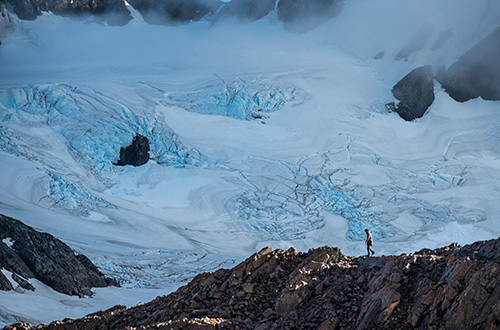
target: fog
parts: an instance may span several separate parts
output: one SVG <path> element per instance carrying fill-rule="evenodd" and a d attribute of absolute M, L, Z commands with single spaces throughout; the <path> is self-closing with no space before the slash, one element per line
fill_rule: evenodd
<path fill-rule="evenodd" d="M 346 2 L 340 15 L 305 33 L 297 33 L 286 30 L 274 11 L 255 23 L 245 21 L 241 23 L 234 19 L 211 22 L 204 21 L 178 26 L 149 25 L 134 19 L 124 26 L 107 26 L 87 20 L 77 21 L 45 13 L 34 21 L 18 21 L 16 31 L 4 39 L 5 46 L 0 48 L 0 61 L 1 79 L 3 84 L 34 80 L 56 81 L 65 77 L 85 79 L 93 70 L 97 70 L 101 79 L 112 78 L 115 72 L 137 74 L 142 71 L 161 70 L 181 70 L 185 68 L 209 70 L 210 66 L 242 54 L 248 57 L 248 68 L 240 68 L 241 71 L 250 70 L 254 59 L 260 63 L 266 59 L 279 57 L 281 52 L 297 54 L 296 60 L 300 61 L 302 56 L 328 56 L 329 49 L 341 49 L 363 60 L 370 60 L 379 52 L 384 52 L 384 57 L 378 64 L 383 75 L 386 71 L 390 76 L 393 66 L 401 66 L 401 62 L 394 64 L 396 58 L 412 67 L 425 64 L 449 66 L 465 51 L 499 25 L 500 3 L 496 1 L 444 0 L 440 1 L 352 0 Z M 438 49 L 432 49 L 446 30 L 449 35 Z M 258 59 L 247 54 L 262 54 Z M 403 56 L 398 55 L 406 48 Z"/>
<path fill-rule="evenodd" d="M 41 81 L 52 82 L 70 79 L 84 79 L 90 77 L 106 79 L 124 75 L 144 74 L 148 75 L 155 71 L 167 74 L 169 70 L 198 69 L 205 70 L 241 53 L 264 51 L 271 55 L 276 51 L 285 51 L 293 46 L 290 35 L 276 26 L 266 24 L 253 26 L 225 22 L 213 26 L 206 22 L 193 23 L 185 26 L 163 26 L 132 22 L 122 27 L 111 27 L 98 24 L 74 21 L 49 14 L 45 14 L 33 22 L 25 21 L 19 22 L 16 32 L 4 40 L 4 47 L 0 48 L 0 63 L 1 79 L 4 84 Z"/>

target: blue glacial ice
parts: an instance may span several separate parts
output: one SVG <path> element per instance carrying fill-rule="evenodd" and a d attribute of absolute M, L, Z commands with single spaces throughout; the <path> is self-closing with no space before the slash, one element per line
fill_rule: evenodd
<path fill-rule="evenodd" d="M 74 181 L 82 174 L 80 168 L 71 173 L 73 166 L 82 167 L 100 183 L 102 188 L 109 187 L 113 184 L 109 179 L 112 173 L 121 170 L 112 165 L 118 159 L 120 148 L 128 145 L 137 133 L 148 137 L 150 144 L 150 158 L 159 164 L 171 166 L 201 166 L 213 163 L 197 151 L 186 147 L 168 125 L 162 114 L 156 114 L 155 109 L 132 109 L 99 91 L 83 86 L 76 87 L 64 84 L 53 85 L 0 89 L 0 150 L 23 157 L 37 163 L 50 175 L 49 197 L 54 207 L 85 214 L 97 207 L 110 207 L 110 204 L 94 196 L 88 187 L 84 180 Z M 40 138 L 30 129 L 50 129 L 50 137 Z M 62 141 L 66 152 L 46 153 L 52 149 L 59 148 L 60 144 L 53 146 L 53 140 Z M 71 159 L 62 159 L 57 156 L 68 153 Z"/>
<path fill-rule="evenodd" d="M 102 208 L 115 208 L 115 206 L 85 189 L 80 185 L 66 179 L 58 174 L 49 172 L 48 175 L 50 176 L 49 191 L 46 197 L 50 202 L 52 207 L 67 211 L 70 213 L 82 216 L 89 216 L 90 212 Z"/>
<path fill-rule="evenodd" d="M 112 276 L 119 280 L 120 284 L 125 287 L 142 288 L 164 288 L 167 284 L 176 286 L 180 283 L 186 283 L 196 275 L 201 272 L 212 271 L 222 268 L 229 268 L 233 267 L 240 261 L 231 256 L 218 256 L 200 251 L 199 252 L 193 251 L 144 250 L 127 253 L 122 253 L 119 258 L 112 255 L 87 253 L 88 255 L 104 274 Z M 158 274 L 164 274 L 159 277 Z"/>
<path fill-rule="evenodd" d="M 410 235 L 416 235 L 440 228 L 450 222 L 469 223 L 485 220 L 484 212 L 477 209 L 462 207 L 459 199 L 450 198 L 445 206 L 422 199 L 418 195 L 424 192 L 438 192 L 452 188 L 464 182 L 467 176 L 463 165 L 444 165 L 437 163 L 431 170 L 419 172 L 374 156 L 369 157 L 374 163 L 381 162 L 390 169 L 393 177 L 389 183 L 375 186 L 359 185 L 351 179 L 358 173 L 351 169 L 338 167 L 331 160 L 337 157 L 338 152 L 334 151 L 318 156 L 310 156 L 318 159 L 295 164 L 274 162 L 263 160 L 258 161 L 270 163 L 266 166 L 279 175 L 267 176 L 265 181 L 259 176 L 244 175 L 247 182 L 245 190 L 228 206 L 229 210 L 236 209 L 236 215 L 245 221 L 262 236 L 270 240 L 288 240 L 301 238 L 308 232 L 322 228 L 327 212 L 346 219 L 348 230 L 345 238 L 352 240 L 364 240 L 364 228 L 369 228 L 379 241 L 405 240 Z M 408 234 L 393 226 L 392 222 L 401 214 L 408 212 L 421 222 L 420 229 L 415 232 Z M 368 156 L 350 151 L 349 158 Z"/>
<path fill-rule="evenodd" d="M 220 115 L 242 120 L 265 119 L 267 114 L 281 110 L 286 106 L 292 106 L 300 103 L 308 98 L 308 94 L 304 91 L 290 83 L 281 82 L 275 83 L 262 78 L 249 81 L 239 78 L 229 82 L 220 79 L 210 83 L 194 91 L 190 90 L 189 91 L 170 94 L 160 102 L 168 106 L 177 106 L 189 111 L 203 114 Z"/>
<path fill-rule="evenodd" d="M 422 233 L 441 227 L 450 222 L 468 223 L 484 220 L 483 211 L 462 206 L 459 198 L 451 198 L 441 205 L 421 198 L 419 194 L 444 190 L 461 185 L 468 180 L 468 168 L 459 162 L 445 161 L 421 168 L 416 164 L 386 159 L 356 144 L 349 138 L 336 149 L 309 156 L 294 163 L 262 159 L 249 160 L 247 166 L 266 169 L 264 172 L 244 173 L 206 158 L 197 150 L 185 146 L 168 124 L 162 112 L 156 112 L 154 105 L 156 101 L 201 113 L 224 115 L 240 119 L 251 119 L 263 113 L 269 113 L 307 99 L 307 94 L 294 86 L 274 83 L 264 79 L 247 82 L 238 78 L 231 83 L 215 83 L 196 90 L 167 95 L 164 91 L 149 92 L 151 109 L 135 109 L 114 97 L 86 86 L 72 86 L 64 84 L 6 89 L 0 90 L 0 149 L 36 162 L 50 176 L 49 199 L 53 206 L 74 213 L 87 214 L 94 209 L 113 206 L 95 195 L 114 184 L 110 178 L 119 170 L 112 165 L 117 159 L 120 147 L 127 146 L 137 133 L 148 137 L 150 144 L 150 158 L 162 165 L 183 167 L 187 166 L 216 167 L 240 173 L 241 194 L 231 197 L 226 205 L 227 212 L 246 223 L 249 229 L 269 240 L 289 240 L 304 237 L 307 233 L 324 227 L 326 214 L 330 213 L 345 218 L 348 227 L 347 238 L 353 240 L 363 240 L 363 229 L 369 227 L 378 240 L 401 240 L 409 238 L 391 223 L 405 211 L 420 220 Z M 389 182 L 376 186 L 358 184 L 352 178 L 359 174 L 353 169 L 357 163 L 383 167 L 388 174 Z M 51 138 L 40 138 L 36 133 L 30 134 L 30 128 L 49 128 L 57 140 L 62 140 L 70 159 L 62 157 L 62 153 L 46 153 L 53 147 Z M 75 164 L 84 168 L 99 185 L 89 185 L 80 172 L 70 172 Z M 451 144 L 448 154 L 453 152 Z"/>
<path fill-rule="evenodd" d="M 120 148 L 128 145 L 136 134 L 142 134 L 150 139 L 151 149 L 150 158 L 161 164 L 173 165 L 178 164 L 188 164 L 199 161 L 200 154 L 185 147 L 166 123 L 164 116 L 153 113 L 146 113 L 146 109 L 130 109 L 127 105 L 121 104 L 101 93 L 89 88 L 64 85 L 57 85 L 45 87 L 31 87 L 0 90 L 0 106 L 2 111 L 0 122 L 11 125 L 15 124 L 27 127 L 38 127 L 47 126 L 60 128 L 60 132 L 67 142 L 67 146 L 77 161 L 97 173 L 103 170 L 111 170 L 113 162 L 117 160 Z"/>

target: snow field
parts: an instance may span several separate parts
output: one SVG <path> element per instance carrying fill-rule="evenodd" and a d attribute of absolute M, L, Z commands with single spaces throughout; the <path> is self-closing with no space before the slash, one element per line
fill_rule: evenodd
<path fill-rule="evenodd" d="M 5 40 L 0 51 L 0 212 L 57 237 L 88 257 L 106 274 L 118 278 L 123 288 L 95 289 L 95 297 L 82 299 L 61 295 L 34 281 L 36 292 L 0 292 L 1 325 L 20 320 L 35 323 L 79 316 L 117 304 L 133 305 L 172 291 L 201 271 L 229 268 L 264 246 L 285 249 L 293 245 L 302 251 L 324 245 L 338 246 L 348 255 L 364 255 L 364 227 L 374 232 L 376 255 L 413 252 L 422 248 L 435 248 L 455 242 L 462 244 L 500 236 L 497 216 L 500 212 L 499 104 L 478 99 L 457 104 L 435 83 L 436 100 L 423 118 L 407 123 L 383 106 L 393 100 L 390 90 L 409 70 L 424 64 L 447 65 L 499 24 L 492 19 L 499 9 L 490 2 L 413 1 L 403 7 L 396 0 L 349 2 L 339 17 L 303 35 L 284 31 L 272 15 L 251 25 L 213 25 L 201 23 L 175 27 L 149 26 L 137 20 L 123 27 L 107 27 L 87 22 L 77 22 L 47 14 L 32 22 L 19 22 L 15 33 Z M 120 148 L 126 146 L 137 132 L 149 138 L 152 159 L 143 167 L 114 167 Z M 418 13 L 432 10 L 427 23 L 434 28 L 428 43 L 405 60 L 394 60 L 401 48 L 421 27 Z M 431 46 L 447 28 L 455 32 L 443 48 L 433 51 Z M 457 11 L 442 11 L 452 2 Z M 381 60 L 372 59 L 380 51 L 386 52 Z"/>

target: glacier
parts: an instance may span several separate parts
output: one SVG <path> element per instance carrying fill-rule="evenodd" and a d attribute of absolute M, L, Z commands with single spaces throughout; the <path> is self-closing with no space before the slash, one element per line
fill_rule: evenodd
<path fill-rule="evenodd" d="M 308 94 L 294 86 L 290 83 L 285 81 L 278 84 L 273 84 L 263 77 L 259 77 L 253 81 L 248 82 L 239 77 L 232 81 L 228 82 L 219 77 L 220 81 L 219 84 L 211 82 L 197 90 L 173 94 L 175 93 L 168 94 L 162 102 L 163 105 L 170 106 L 178 106 L 186 110 L 204 114 L 221 115 L 243 120 L 260 119 L 266 119 L 266 113 L 269 113 L 281 110 L 285 105 L 290 105 L 299 104 L 308 98 Z"/>
<path fill-rule="evenodd" d="M 121 147 L 126 147 L 136 133 L 146 135 L 152 141 L 151 159 L 160 164 L 176 166 L 201 166 L 212 162 L 195 150 L 189 150 L 183 145 L 166 123 L 163 115 L 142 111 L 139 116 L 126 106 L 115 101 L 97 91 L 88 88 L 59 84 L 61 85 L 35 86 L 0 90 L 1 124 L 0 149 L 36 162 L 43 166 L 50 180 L 46 197 L 51 201 L 51 206 L 88 216 L 89 212 L 104 207 L 113 207 L 113 205 L 92 193 L 86 186 L 93 182 L 98 192 L 112 185 L 110 174 L 119 170 L 113 164 L 117 159 Z M 26 134 L 25 130 L 33 130 L 47 128 L 63 142 L 56 147 L 37 137 L 37 133 Z M 64 148 L 72 160 L 66 161 L 54 155 L 56 148 Z M 81 179 L 81 170 L 92 175 L 93 181 L 88 178 Z M 22 133 L 15 129 L 22 126 Z"/>
<path fill-rule="evenodd" d="M 463 5 L 455 11 L 446 10 L 453 2 L 413 1 L 407 8 L 395 0 L 377 2 L 358 0 L 347 3 L 341 15 L 302 35 L 285 30 L 271 16 L 252 23 L 223 22 L 211 25 L 203 21 L 182 26 L 154 26 L 135 20 L 122 27 L 103 26 L 90 21 L 79 22 L 46 13 L 34 21 L 15 21 L 14 29 L 1 39 L 0 58 L 0 212 L 54 235 L 91 259 L 104 274 L 118 278 L 122 288 L 95 289 L 95 297 L 81 299 L 58 294 L 35 281 L 36 292 L 0 292 L 0 325 L 26 320 L 35 323 L 79 316 L 118 304 L 132 305 L 171 292 L 200 272 L 231 267 L 262 247 L 307 249 L 324 245 L 339 246 L 345 254 L 364 255 L 364 228 L 373 232 L 377 254 L 409 253 L 425 247 L 434 248 L 454 242 L 461 244 L 500 236 L 498 221 L 500 191 L 499 102 L 479 99 L 456 103 L 435 83 L 436 100 L 423 118 L 407 123 L 383 106 L 394 100 L 390 90 L 405 74 L 421 64 L 447 65 L 499 24 L 494 18 L 499 9 L 489 1 Z M 114 166 L 121 147 L 126 147 L 137 133 L 149 138 L 151 160 L 142 167 Z M 423 25 L 421 13 L 433 9 L 427 18 L 434 29 L 426 44 L 403 60 L 395 60 L 398 53 Z M 438 50 L 432 47 L 442 31 L 455 31 Z M 383 58 L 373 58 L 382 50 Z"/>

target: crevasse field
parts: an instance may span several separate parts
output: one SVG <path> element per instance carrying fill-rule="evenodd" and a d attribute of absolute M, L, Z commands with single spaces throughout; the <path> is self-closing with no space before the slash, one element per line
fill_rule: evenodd
<path fill-rule="evenodd" d="M 364 227 L 373 231 L 376 255 L 408 253 L 424 248 L 435 248 L 455 242 L 465 244 L 500 236 L 500 102 L 477 99 L 458 104 L 435 82 L 436 99 L 423 118 L 408 123 L 383 106 L 394 99 L 390 89 L 406 74 L 420 65 L 448 66 L 472 46 L 500 25 L 500 6 L 496 1 L 348 0 L 339 16 L 303 34 L 285 30 L 274 12 L 253 24 L 227 20 L 214 24 L 202 22 L 179 26 L 148 26 L 135 11 L 135 19 L 123 27 L 113 27 L 46 14 L 33 21 L 17 21 L 0 45 L 0 212 L 61 239 L 79 253 L 85 254 L 107 275 L 117 278 L 123 286 L 95 290 L 95 296 L 82 299 L 61 294 L 34 280 L 37 291 L 0 292 L 0 326 L 20 321 L 39 323 L 83 315 L 118 304 L 130 306 L 173 291 L 200 272 L 232 267 L 265 246 L 287 249 L 292 246 L 302 251 L 325 245 L 337 246 L 347 255 L 359 256 L 365 254 Z M 150 140 L 150 162 L 140 167 L 112 165 L 137 132 Z M 433 32 L 425 46 L 405 59 L 395 60 L 400 50 L 423 28 Z M 451 29 L 454 33 L 441 48 L 432 47 L 443 32 Z M 383 50 L 383 58 L 374 59 Z"/>

